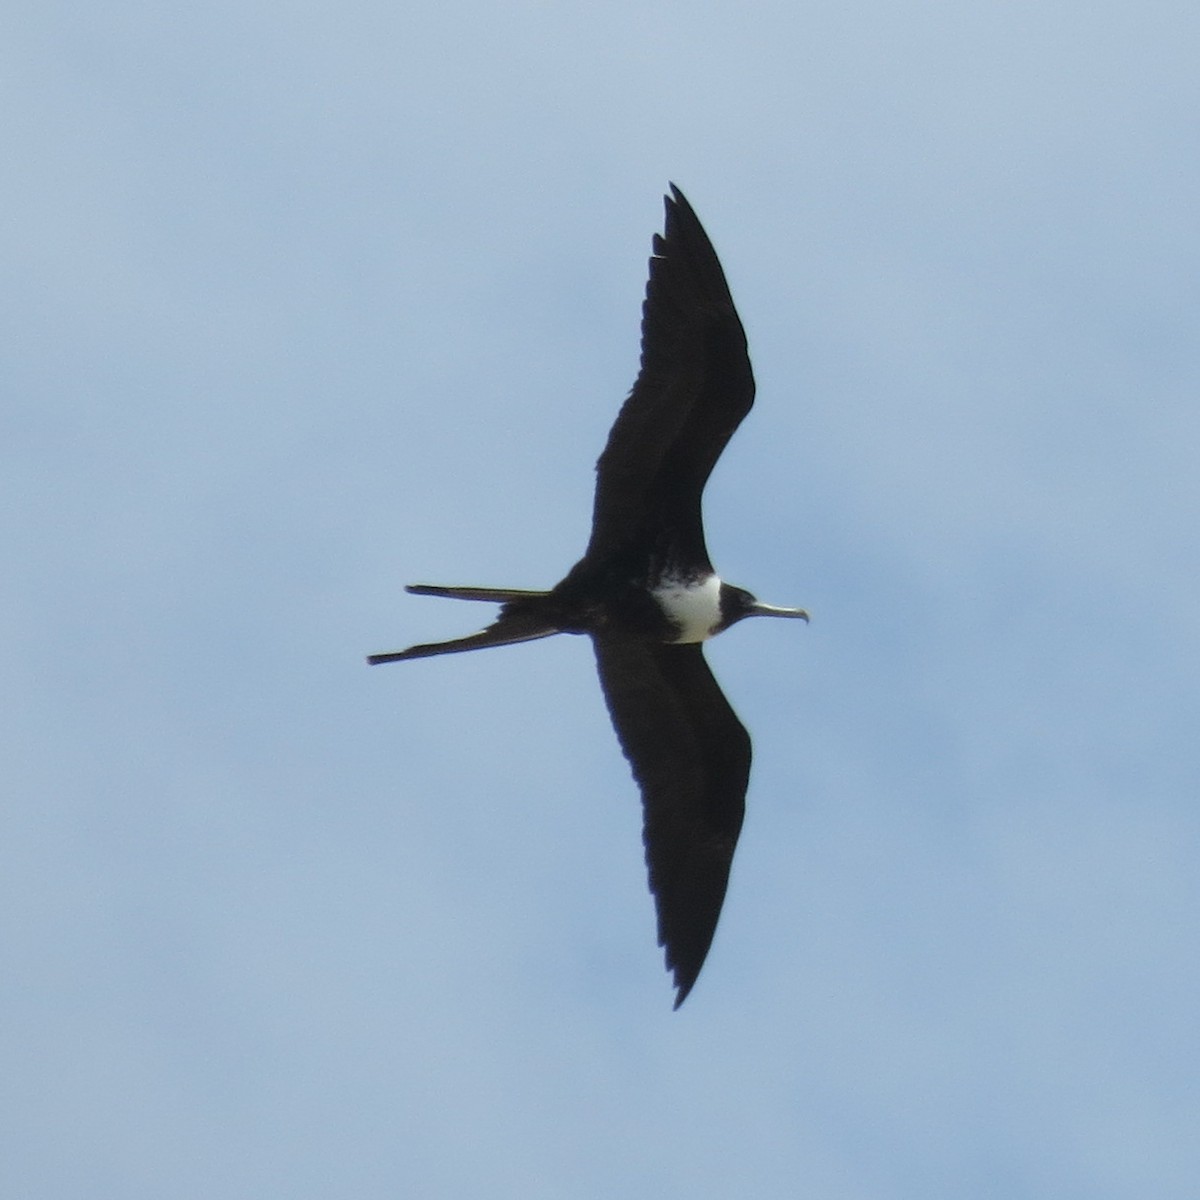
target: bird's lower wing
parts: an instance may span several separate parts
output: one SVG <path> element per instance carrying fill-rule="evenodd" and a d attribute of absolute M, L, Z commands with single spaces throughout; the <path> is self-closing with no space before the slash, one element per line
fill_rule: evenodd
<path fill-rule="evenodd" d="M 677 989 L 676 1009 L 683 1002 L 695 982 L 710 947 L 725 896 L 732 858 L 742 823 L 751 756 L 750 739 L 710 672 L 698 644 L 677 645 L 593 636 L 601 684 L 615 729 L 643 796 L 644 834 L 650 886 L 656 901 L 659 937 Z"/>

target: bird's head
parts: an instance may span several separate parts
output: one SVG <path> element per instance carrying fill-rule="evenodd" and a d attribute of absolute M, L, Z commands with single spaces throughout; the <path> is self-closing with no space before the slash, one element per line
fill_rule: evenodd
<path fill-rule="evenodd" d="M 774 606 L 759 601 L 754 595 L 742 588 L 722 583 L 720 593 L 721 622 L 719 630 L 724 630 L 744 618 L 758 616 L 797 618 L 809 622 L 809 614 L 804 609 Z"/>

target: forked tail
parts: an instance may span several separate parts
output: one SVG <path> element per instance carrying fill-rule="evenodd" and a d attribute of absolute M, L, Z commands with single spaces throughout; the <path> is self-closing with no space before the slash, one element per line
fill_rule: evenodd
<path fill-rule="evenodd" d="M 478 587 L 463 587 L 419 584 L 406 586 L 405 590 L 412 594 L 433 596 L 466 600 L 485 601 L 501 603 L 516 599 L 542 597 L 549 594 L 543 591 Z"/>
<path fill-rule="evenodd" d="M 543 591 L 474 587 L 450 587 L 435 585 L 411 585 L 406 588 L 409 593 L 458 599 L 495 602 L 507 605 L 496 622 L 479 632 L 462 638 L 436 643 L 417 645 L 401 651 L 370 655 L 367 660 L 371 665 L 467 651 L 534 640 L 553 635 L 561 631 L 537 611 L 538 605 L 507 607 L 511 601 L 539 599 L 550 594 Z"/>

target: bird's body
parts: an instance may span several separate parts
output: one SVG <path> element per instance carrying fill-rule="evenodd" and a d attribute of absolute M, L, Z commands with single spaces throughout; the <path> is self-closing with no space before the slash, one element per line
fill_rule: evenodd
<path fill-rule="evenodd" d="M 721 598 L 721 581 L 714 573 L 697 578 L 664 577 L 657 581 L 651 591 L 652 596 L 676 631 L 676 636 L 670 640 L 677 645 L 704 642 L 720 629 L 722 617 Z"/>
<path fill-rule="evenodd" d="M 412 593 L 501 603 L 498 620 L 477 635 L 370 657 L 372 663 L 419 658 L 532 640 L 558 633 L 588 634 L 593 642 L 601 684 L 618 738 L 643 794 L 646 856 L 668 968 L 674 971 L 678 1008 L 695 982 L 713 937 L 743 816 L 751 756 L 750 739 L 712 677 L 701 652 L 701 643 L 747 616 L 807 617 L 803 610 L 775 608 L 718 579 L 707 554 L 701 518 L 701 495 L 714 464 L 753 402 L 754 384 L 744 334 L 716 254 L 688 202 L 672 185 L 663 237 L 656 235 L 643 313 L 641 370 L 598 462 L 592 533 L 584 556 L 551 591 L 413 585 Z"/>

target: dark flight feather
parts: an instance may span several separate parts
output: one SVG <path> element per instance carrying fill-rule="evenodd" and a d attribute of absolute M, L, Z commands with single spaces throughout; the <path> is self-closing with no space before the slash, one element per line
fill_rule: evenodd
<path fill-rule="evenodd" d="M 670 531 L 678 553 L 693 564 L 710 566 L 701 521 L 701 492 L 729 438 L 752 407 L 755 388 L 744 332 L 715 250 L 685 196 L 671 184 L 663 237 L 655 234 L 642 320 L 641 369 L 632 391 L 622 407 L 598 462 L 592 533 L 584 560 L 596 561 L 623 551 L 656 552 L 663 532 Z"/>
<path fill-rule="evenodd" d="M 658 916 L 658 936 L 677 987 L 676 1009 L 684 1001 L 699 974 L 712 941 L 726 891 L 732 859 L 741 827 L 751 760 L 751 740 L 708 669 L 699 644 L 671 644 L 593 636 L 600 681 L 616 733 L 643 796 L 645 857 Z"/>

